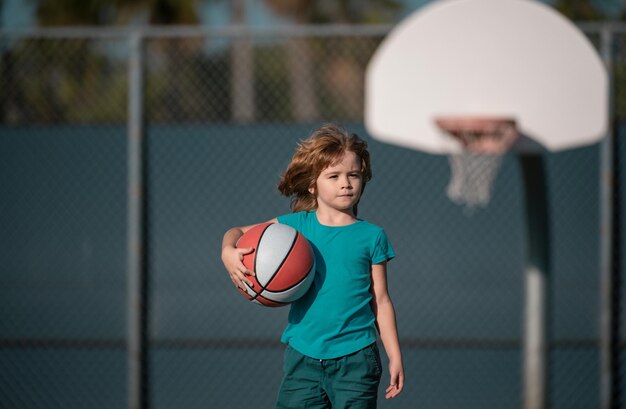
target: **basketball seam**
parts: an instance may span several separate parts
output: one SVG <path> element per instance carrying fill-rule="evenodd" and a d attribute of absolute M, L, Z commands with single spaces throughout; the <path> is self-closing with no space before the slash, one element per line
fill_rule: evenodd
<path fill-rule="evenodd" d="M 268 228 L 273 224 L 269 223 L 268 223 L 263 230 L 259 237 L 259 238 L 256 243 L 256 253 L 254 259 L 254 271 L 256 275 L 257 266 L 258 254 L 258 248 L 263 237 Z M 249 301 L 257 300 L 255 299 L 261 294 L 254 289 L 252 289 L 255 294 L 255 295 L 250 297 Z M 258 279 L 255 279 L 259 284 L 261 286 L 261 290 L 263 290 L 263 286 L 259 283 Z"/>
<path fill-rule="evenodd" d="M 250 299 L 251 302 L 256 301 L 265 306 L 270 306 L 270 307 L 287 305 L 288 303 L 273 300 L 266 297 L 262 295 L 257 293 L 257 294 L 254 298 Z M 259 300 L 267 301 L 270 304 L 267 304 Z"/>
<path fill-rule="evenodd" d="M 313 271 L 312 271 L 315 264 L 313 263 L 309 269 L 309 270 L 308 274 L 304 276 L 298 281 L 292 285 L 280 291 L 271 291 L 267 290 L 271 293 L 276 294 L 284 292 L 294 288 L 307 279 L 308 277 Z M 269 286 L 269 281 L 268 284 Z"/>
<path fill-rule="evenodd" d="M 255 296 L 251 300 L 255 300 L 270 284 L 287 259 L 291 253 L 296 242 L 298 237 L 298 232 L 296 231 L 288 252 L 287 252 L 285 257 L 281 261 L 281 262 L 267 281 L 265 286 L 261 285 L 260 291 L 255 291 Z M 263 236 L 271 224 L 266 227 L 260 236 L 258 242 L 257 247 L 259 246 Z M 254 267 L 256 273 L 256 267 L 257 257 L 255 257 Z M 285 303 L 279 302 L 271 300 L 273 302 L 281 304 L 287 304 Z M 264 298 L 268 298 L 263 296 L 262 296 Z"/>

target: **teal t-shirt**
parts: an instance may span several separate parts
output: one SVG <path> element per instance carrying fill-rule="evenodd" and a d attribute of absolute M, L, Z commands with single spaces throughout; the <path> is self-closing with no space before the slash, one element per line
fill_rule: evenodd
<path fill-rule="evenodd" d="M 372 297 L 370 292 L 371 280 L 371 266 L 392 259 L 395 255 L 391 245 L 383 229 L 375 225 L 359 219 L 353 224 L 342 226 L 328 226 L 320 224 L 315 212 L 299 212 L 278 217 L 279 222 L 293 227 L 304 235 L 312 245 L 316 261 L 316 274 L 310 290 L 301 298 L 292 303 L 286 328 L 280 340 L 308 357 L 319 359 L 331 359 L 346 355 L 362 349 L 376 340 L 375 318 L 370 305 Z"/>

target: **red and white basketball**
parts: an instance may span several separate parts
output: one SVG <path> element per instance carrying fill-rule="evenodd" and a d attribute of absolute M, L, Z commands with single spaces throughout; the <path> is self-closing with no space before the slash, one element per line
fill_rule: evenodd
<path fill-rule="evenodd" d="M 237 248 L 254 248 L 253 252 L 244 256 L 243 263 L 250 270 L 255 272 L 256 276 L 247 276 L 253 284 L 252 288 L 246 284 L 246 290 L 239 289 L 241 293 L 252 302 L 266 306 L 277 307 L 286 305 L 303 296 L 311 286 L 315 273 L 315 260 L 313 251 L 310 244 L 304 236 L 296 230 L 288 225 L 276 223 L 263 223 L 252 228 L 238 239 Z"/>

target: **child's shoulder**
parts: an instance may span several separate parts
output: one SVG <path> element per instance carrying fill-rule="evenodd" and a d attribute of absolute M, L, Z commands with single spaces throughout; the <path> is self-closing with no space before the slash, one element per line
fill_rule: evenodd
<path fill-rule="evenodd" d="M 368 220 L 363 219 L 361 218 L 357 218 L 358 222 L 359 222 L 365 226 L 369 227 L 368 228 L 384 230 L 383 227 Z"/>
<path fill-rule="evenodd" d="M 385 232 L 384 228 L 378 225 L 363 219 L 358 219 L 358 224 L 362 229 L 367 231 L 373 234 L 385 234 Z"/>
<path fill-rule="evenodd" d="M 281 220 L 292 220 L 299 219 L 299 220 L 311 218 L 314 213 L 309 211 L 300 211 L 296 212 L 288 213 L 277 217 L 277 221 L 281 222 Z"/>

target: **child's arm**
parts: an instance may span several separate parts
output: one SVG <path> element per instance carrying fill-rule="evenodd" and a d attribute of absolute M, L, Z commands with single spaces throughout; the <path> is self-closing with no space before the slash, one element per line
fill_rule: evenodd
<path fill-rule="evenodd" d="M 372 274 L 372 307 L 376 318 L 376 322 L 384 348 L 389 359 L 390 384 L 386 389 L 386 399 L 394 398 L 402 391 L 404 384 L 404 373 L 402 361 L 402 356 L 399 343 L 395 313 L 394 307 L 388 292 L 387 285 L 386 262 L 378 264 L 372 265 L 371 276 Z"/>
<path fill-rule="evenodd" d="M 223 238 L 221 255 L 222 261 L 233 283 L 238 287 L 245 291 L 244 281 L 251 287 L 252 283 L 245 276 L 253 276 L 254 272 L 248 270 L 242 261 L 244 255 L 251 253 L 254 249 L 250 248 L 236 248 L 237 240 L 246 232 L 257 224 L 253 225 L 238 227 L 234 227 L 230 229 L 225 233 Z M 273 219 L 268 222 L 278 223 L 277 219 Z"/>

